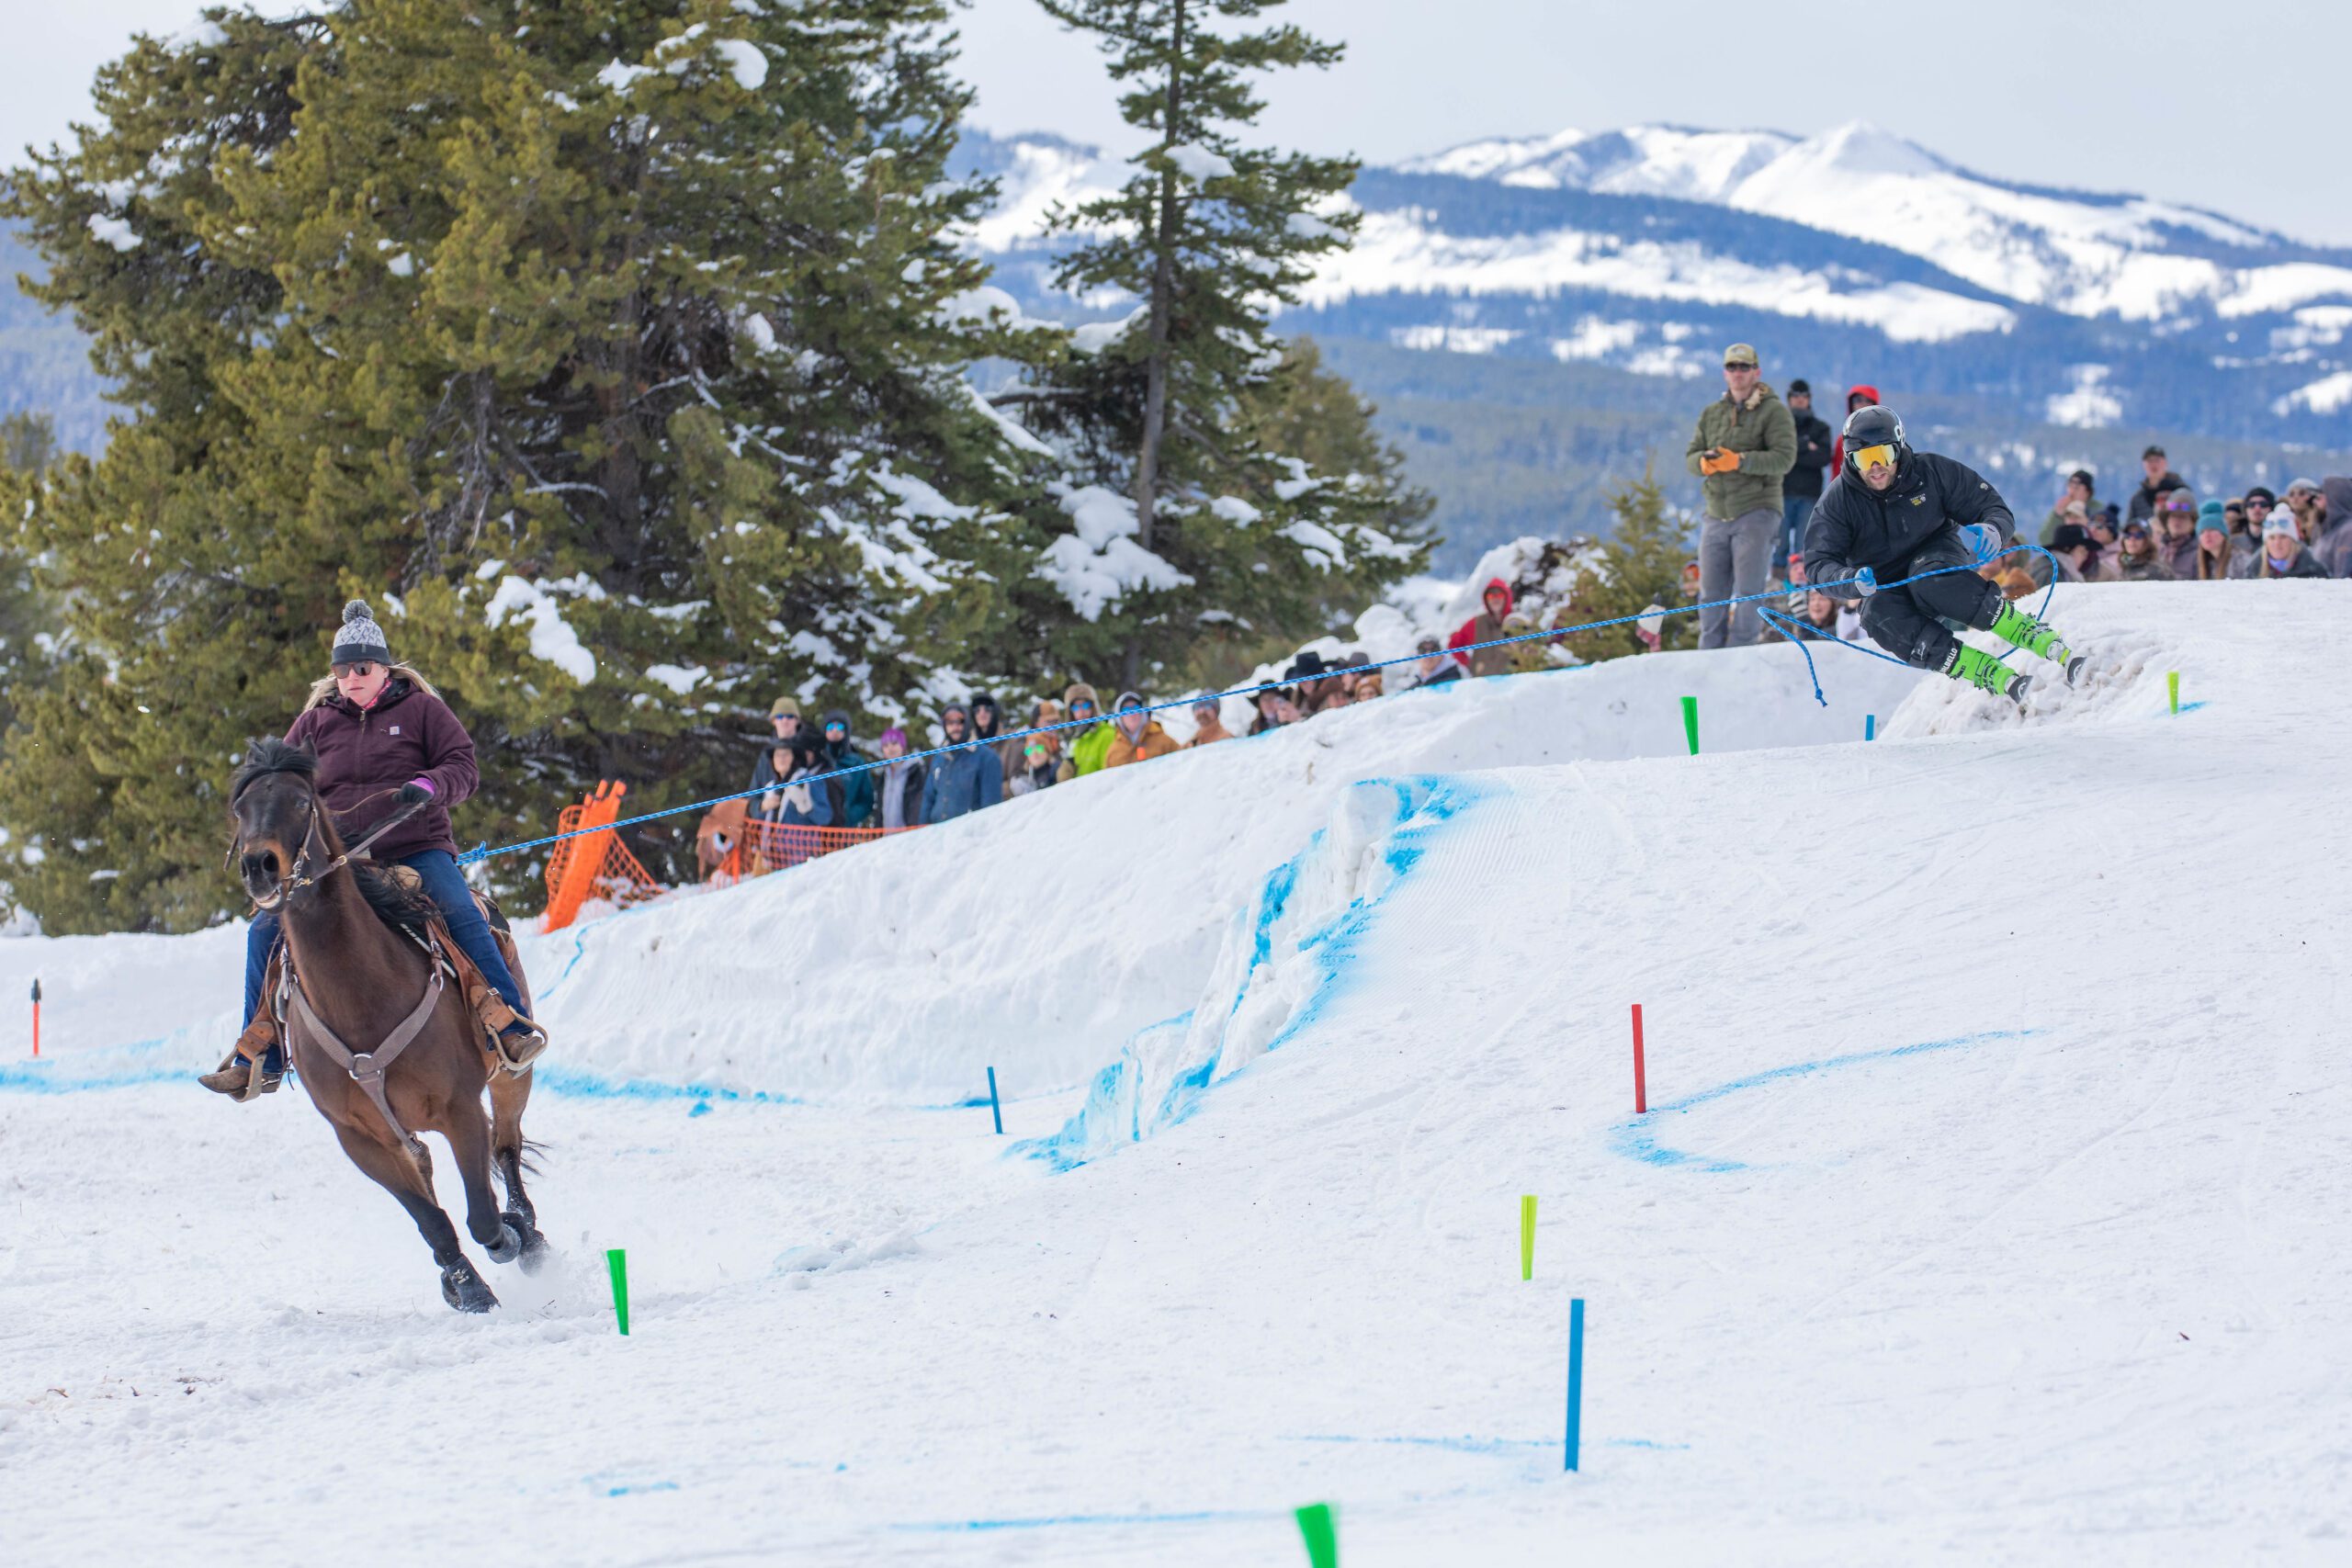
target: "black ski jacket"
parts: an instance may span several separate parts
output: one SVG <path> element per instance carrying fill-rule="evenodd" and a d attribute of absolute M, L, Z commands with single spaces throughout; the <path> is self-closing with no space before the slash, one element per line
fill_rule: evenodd
<path fill-rule="evenodd" d="M 1831 460 L 1835 434 L 1826 422 L 1810 412 L 1795 413 L 1793 410 L 1797 438 L 1797 453 L 1795 465 L 1782 481 L 1784 497 L 1818 499 L 1824 491 L 1825 472 Z"/>
<path fill-rule="evenodd" d="M 1923 546 L 1965 524 L 1987 523 L 2000 534 L 2004 546 L 2014 542 L 2015 522 L 2010 509 L 1991 484 L 1961 462 L 1937 455 L 1914 451 L 1902 459 L 1894 482 L 1883 492 L 1873 491 L 1849 468 L 1831 482 L 1810 520 L 1804 552 L 1807 584 L 1838 583 L 1867 566 L 1883 580 L 1892 578 Z M 1835 597 L 1855 599 L 1859 592 L 1850 586 L 1828 586 L 1819 590 Z"/>

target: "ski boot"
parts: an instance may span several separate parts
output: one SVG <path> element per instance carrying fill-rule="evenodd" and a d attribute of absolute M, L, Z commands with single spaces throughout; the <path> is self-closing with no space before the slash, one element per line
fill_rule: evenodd
<path fill-rule="evenodd" d="M 2086 660 L 2072 651 L 2053 628 L 2018 609 L 2013 604 L 2003 603 L 1990 629 L 1994 635 L 2019 649 L 2061 665 L 2069 686 L 2075 684 L 2085 666 Z"/>
<path fill-rule="evenodd" d="M 1965 644 L 1956 644 L 1954 653 L 1942 668 L 1941 673 L 1991 694 L 2005 696 L 2021 705 L 2030 677 L 2010 670 L 1993 655 Z"/>

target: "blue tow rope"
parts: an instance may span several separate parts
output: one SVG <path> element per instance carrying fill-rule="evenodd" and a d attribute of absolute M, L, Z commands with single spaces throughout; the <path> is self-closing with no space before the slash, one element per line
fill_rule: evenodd
<path fill-rule="evenodd" d="M 462 866 L 592 834 L 606 832 L 767 793 L 776 786 L 764 785 L 647 813 L 593 828 L 577 829 L 493 848 L 481 844 L 458 858 Z M 1457 655 L 1531 641 L 1557 638 L 1668 615 L 1780 598 L 1785 591 L 1770 591 L 1717 601 L 1660 608 L 1573 626 L 1526 633 L 1443 650 Z M 928 749 L 894 761 L 912 761 L 1115 719 L 1115 714 L 1091 719 L 1064 721 Z M 2018 544 L 1966 565 L 1939 569 L 1880 585 L 1880 592 L 1939 576 L 1976 571 L 1981 565 L 2021 550 L 2032 550 L 2052 561 L 2052 580 L 2041 611 L 2045 614 L 2058 582 L 2054 558 L 2039 545 Z M 1121 711 L 1148 714 L 1193 706 L 1202 702 L 1283 689 L 1295 682 L 1279 680 Z M 1806 638 L 1796 634 L 1800 624 L 1768 607 L 1759 607 L 1759 615 L 1803 651 L 1817 701 L 1826 706 Z M 795 784 L 820 783 L 890 765 L 889 761 L 874 760 L 794 780 Z M 1359 671 L 1414 663 L 1430 655 L 1416 654 L 1345 668 Z M 1860 644 L 1826 638 L 1843 647 L 1908 668 L 1907 662 Z M 1844 579 L 1807 588 L 1849 587 L 1860 579 Z"/>

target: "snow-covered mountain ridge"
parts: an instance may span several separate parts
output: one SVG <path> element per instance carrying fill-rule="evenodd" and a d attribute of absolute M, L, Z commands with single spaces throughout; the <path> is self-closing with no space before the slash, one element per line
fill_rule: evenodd
<path fill-rule="evenodd" d="M 2188 206 L 2143 197 L 2061 190 L 1981 176 L 1877 127 L 1855 123 L 1814 137 L 1646 126 L 1611 131 L 1481 141 L 1361 175 L 1350 197 L 1364 217 L 1358 244 L 1315 278 L 1295 320 L 1301 330 L 1430 348 L 1601 363 L 1652 375 L 1704 376 L 1724 342 L 1757 341 L 1773 376 L 1889 383 L 1919 392 L 1997 396 L 2053 424 L 2137 426 L 2340 446 L 2352 434 L 2352 251 L 2329 250 Z M 1008 287 L 1041 310 L 1072 310 L 1047 281 L 1054 247 L 1039 237 L 1046 213 L 1114 186 L 1125 165 L 1058 137 L 971 136 L 967 168 L 1000 180 L 1001 203 L 974 236 Z"/>

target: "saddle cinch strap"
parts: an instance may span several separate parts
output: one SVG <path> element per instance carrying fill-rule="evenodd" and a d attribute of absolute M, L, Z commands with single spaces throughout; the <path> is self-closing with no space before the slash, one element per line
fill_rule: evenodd
<path fill-rule="evenodd" d="M 424 993 L 419 1005 L 371 1052 L 355 1053 L 316 1015 L 290 963 L 285 964 L 280 985 L 294 1012 L 319 1044 L 367 1093 L 392 1132 L 417 1156 L 424 1152 L 421 1141 L 405 1128 L 390 1108 L 384 1086 L 386 1071 L 424 1029 L 443 992 L 445 973 L 436 944 Z"/>

